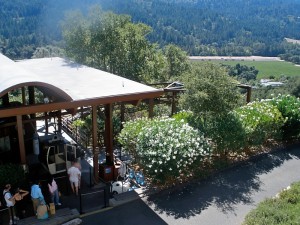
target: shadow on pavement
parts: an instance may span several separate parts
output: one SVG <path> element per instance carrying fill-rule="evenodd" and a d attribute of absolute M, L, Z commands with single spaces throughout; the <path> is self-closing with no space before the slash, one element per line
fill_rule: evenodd
<path fill-rule="evenodd" d="M 167 225 L 167 223 L 162 220 L 152 209 L 147 206 L 147 204 L 140 199 L 139 199 L 132 202 L 121 205 L 112 209 L 114 210 L 109 210 L 98 213 L 91 215 L 82 218 L 83 222 L 82 225 L 102 225 L 100 224 L 118 225 L 122 224 L 123 225 L 127 224 L 134 225 Z"/>
<path fill-rule="evenodd" d="M 189 218 L 198 214 L 199 214 L 213 204 L 224 213 L 234 212 L 235 210 L 232 205 L 239 203 L 252 203 L 251 194 L 261 189 L 261 182 L 258 176 L 269 172 L 275 168 L 281 166 L 286 161 L 300 158 L 300 145 L 294 145 L 285 149 L 279 149 L 271 153 L 255 157 L 249 161 L 220 172 L 205 180 L 192 182 L 179 188 L 170 189 L 151 196 L 147 200 L 149 205 L 154 204 L 156 212 L 165 214 L 172 216 L 176 219 L 181 218 Z"/>

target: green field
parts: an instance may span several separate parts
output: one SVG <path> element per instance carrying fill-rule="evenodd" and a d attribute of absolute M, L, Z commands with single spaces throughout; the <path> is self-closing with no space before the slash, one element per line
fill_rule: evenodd
<path fill-rule="evenodd" d="M 283 61 L 222 61 L 223 64 L 235 66 L 238 62 L 242 65 L 253 66 L 259 71 L 257 78 L 259 79 L 264 78 L 268 78 L 269 76 L 280 77 L 281 75 L 292 76 L 300 76 L 300 66 L 296 66 L 293 64 L 289 62 Z"/>

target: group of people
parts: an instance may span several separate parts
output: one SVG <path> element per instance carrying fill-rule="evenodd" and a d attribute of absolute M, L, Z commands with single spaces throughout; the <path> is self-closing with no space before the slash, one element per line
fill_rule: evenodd
<path fill-rule="evenodd" d="M 14 221 L 20 220 L 19 219 L 16 214 L 15 205 L 22 205 L 21 201 L 25 196 L 29 195 L 29 192 L 25 190 L 17 188 L 13 195 L 11 189 L 11 184 L 6 184 L 3 191 L 3 196 L 5 200 L 6 205 L 9 209 L 10 223 L 8 224 L 14 224 Z M 47 205 L 41 188 L 41 182 L 38 180 L 36 180 L 31 187 L 31 191 L 30 194 L 33 206 L 34 213 L 38 216 L 39 206 L 42 205 Z M 79 162 L 74 162 L 72 166 L 68 170 L 68 174 L 71 187 L 74 194 L 78 195 L 78 191 L 80 187 L 81 175 L 81 166 Z M 59 193 L 58 186 L 53 176 L 49 177 L 47 185 L 50 196 L 51 202 L 57 206 L 61 206 Z M 25 214 L 25 209 L 22 208 L 22 214 Z M 19 202 L 21 203 L 16 203 Z"/>
<path fill-rule="evenodd" d="M 22 206 L 23 204 L 23 207 L 18 207 L 20 211 L 17 213 L 20 214 L 20 213 L 24 215 L 25 213 L 26 206 L 24 206 L 24 202 L 20 200 L 24 199 L 28 194 L 29 196 L 29 191 L 28 191 L 18 188 L 14 191 L 14 195 L 11 189 L 11 184 L 6 184 L 3 191 L 3 195 L 6 205 L 9 209 L 9 216 L 10 220 L 9 225 L 14 224 L 15 221 L 19 220 L 19 216 L 18 218 L 16 211 L 15 206 Z M 45 205 L 46 203 L 44 196 L 42 193 L 40 181 L 36 180 L 31 187 L 31 191 L 30 194 L 33 206 L 34 213 L 37 214 L 39 205 Z M 48 181 L 48 187 L 49 193 L 51 197 L 51 202 L 52 202 L 56 205 L 62 205 L 59 201 L 59 193 L 57 184 L 54 178 L 52 176 Z"/>

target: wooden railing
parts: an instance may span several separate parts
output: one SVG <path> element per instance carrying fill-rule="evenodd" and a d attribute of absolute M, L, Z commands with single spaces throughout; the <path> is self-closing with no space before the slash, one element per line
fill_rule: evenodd
<path fill-rule="evenodd" d="M 90 137 L 85 133 L 79 130 L 79 128 L 74 126 L 73 123 L 74 120 L 72 118 L 68 117 L 64 118 L 62 118 L 62 127 L 63 131 L 67 134 L 79 145 L 83 148 L 87 148 L 90 142 Z"/>

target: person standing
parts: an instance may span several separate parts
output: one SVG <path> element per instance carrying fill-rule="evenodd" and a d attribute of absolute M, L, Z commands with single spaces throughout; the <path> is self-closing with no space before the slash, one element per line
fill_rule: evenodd
<path fill-rule="evenodd" d="M 16 206 L 17 215 L 21 216 L 23 218 L 25 217 L 26 209 L 26 204 L 25 200 L 23 200 L 29 193 L 28 191 L 18 188 L 15 191 L 15 195 L 14 195 L 16 202 L 15 206 Z"/>
<path fill-rule="evenodd" d="M 81 173 L 79 169 L 78 168 L 74 166 L 74 163 L 68 170 L 69 179 L 73 193 L 76 193 L 74 194 L 78 195 L 78 190 L 80 182 L 81 177 Z"/>
<path fill-rule="evenodd" d="M 51 176 L 48 183 L 48 187 L 51 197 L 51 202 L 55 204 L 56 205 L 60 206 L 62 204 L 59 201 L 59 193 L 57 184 L 54 178 Z"/>
<path fill-rule="evenodd" d="M 10 191 L 11 187 L 11 185 L 10 184 L 6 184 L 4 190 L 3 189 L 3 194 L 6 204 L 6 206 L 10 209 L 8 210 L 9 212 L 10 220 L 9 225 L 14 224 L 14 221 L 19 219 L 20 218 L 16 217 L 15 208 L 14 210 L 15 203 L 16 201 L 15 196 L 12 195 Z"/>
<path fill-rule="evenodd" d="M 45 203 L 44 197 L 41 190 L 40 185 L 40 181 L 35 181 L 31 188 L 31 196 L 33 204 L 34 213 L 37 213 L 37 209 L 38 205 L 42 204 L 40 203 Z"/>

